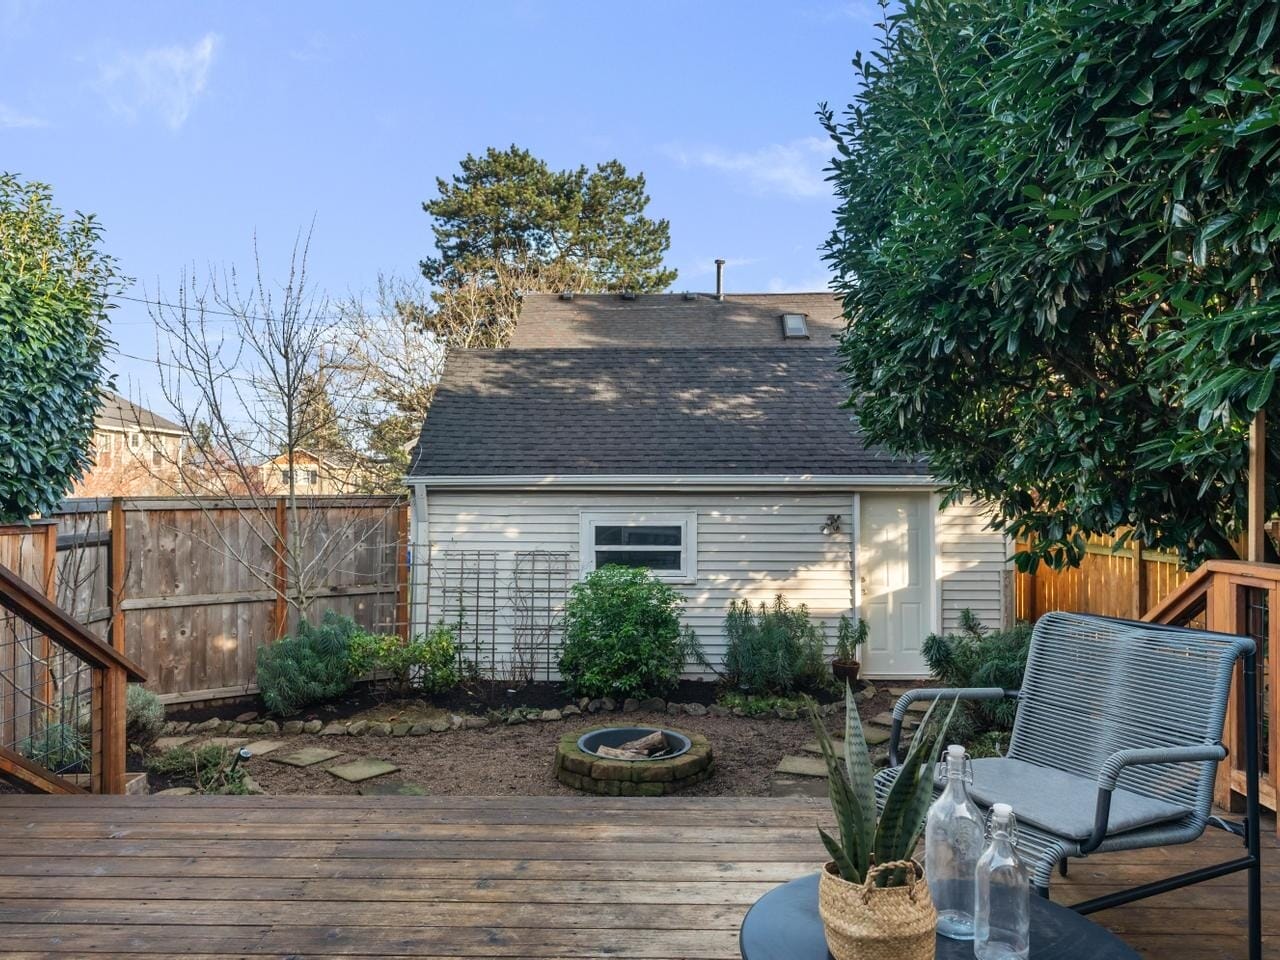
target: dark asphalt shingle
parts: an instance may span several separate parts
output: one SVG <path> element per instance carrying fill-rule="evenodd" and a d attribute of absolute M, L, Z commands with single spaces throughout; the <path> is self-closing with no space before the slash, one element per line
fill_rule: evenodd
<path fill-rule="evenodd" d="M 409 471 L 412 477 L 468 476 L 657 474 L 912 475 L 927 475 L 925 464 L 865 447 L 849 410 L 841 405 L 849 396 L 831 349 L 798 350 L 776 346 L 705 349 L 539 349 L 464 351 L 450 357 L 426 421 Z"/>

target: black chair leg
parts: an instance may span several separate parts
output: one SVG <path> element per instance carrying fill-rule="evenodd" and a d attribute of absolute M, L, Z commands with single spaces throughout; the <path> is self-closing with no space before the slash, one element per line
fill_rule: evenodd
<path fill-rule="evenodd" d="M 1064 857 L 1058 862 L 1058 871 L 1060 876 L 1064 878 L 1068 877 L 1068 860 Z"/>

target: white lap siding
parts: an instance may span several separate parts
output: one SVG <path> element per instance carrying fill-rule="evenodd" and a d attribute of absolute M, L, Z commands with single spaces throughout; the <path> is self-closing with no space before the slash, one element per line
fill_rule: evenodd
<path fill-rule="evenodd" d="M 966 608 L 971 609 L 985 626 L 994 630 L 1007 625 L 1009 572 L 1007 544 L 1003 535 L 987 528 L 987 510 L 976 502 L 953 505 L 935 517 L 936 570 L 941 598 L 941 624 L 944 632 L 958 629 L 961 613 Z"/>
<path fill-rule="evenodd" d="M 730 599 L 770 602 L 780 592 L 793 604 L 806 603 L 814 619 L 824 625 L 832 645 L 840 615 L 853 613 L 852 491 L 785 494 L 684 493 L 460 492 L 436 488 L 427 492 L 426 521 L 414 523 L 415 565 L 422 563 L 422 543 L 430 542 L 433 571 L 425 611 L 419 598 L 415 600 L 414 619 L 419 630 L 424 620 L 436 621 L 444 612 L 442 560 L 451 551 L 489 551 L 495 559 L 497 612 L 491 625 L 500 661 L 510 652 L 514 619 L 508 593 L 517 552 L 550 551 L 567 554 L 570 583 L 579 579 L 581 515 L 588 512 L 696 513 L 697 580 L 691 584 L 675 584 L 686 597 L 685 622 L 695 630 L 712 664 L 719 665 L 723 654 L 722 617 Z M 955 506 L 935 518 L 936 576 L 943 628 L 953 628 L 966 605 L 992 628 L 1003 621 L 1004 546 L 1002 538 L 985 530 L 979 509 Z M 827 535 L 821 529 L 831 514 L 840 517 L 839 532 Z"/>
<path fill-rule="evenodd" d="M 517 551 L 563 551 L 569 555 L 571 581 L 579 577 L 581 513 L 626 511 L 657 513 L 695 512 L 697 516 L 697 582 L 675 585 L 686 597 L 685 620 L 698 635 L 711 662 L 719 666 L 723 654 L 722 619 L 730 598 L 769 601 L 780 592 L 793 604 L 806 603 L 815 619 L 826 625 L 831 642 L 840 616 L 852 612 L 851 495 L 839 493 L 781 495 L 687 494 L 510 493 L 500 492 L 459 493 L 435 489 L 428 493 L 428 533 L 435 565 L 446 551 L 492 551 L 497 555 L 499 594 L 505 593 Z M 499 613 L 496 626 L 500 648 L 510 648 L 512 612 Z M 820 531 L 830 514 L 841 517 L 840 531 L 829 536 Z M 430 609 L 439 610 L 443 601 L 437 576 L 433 576 Z M 414 538 L 421 543 L 420 527 Z"/>

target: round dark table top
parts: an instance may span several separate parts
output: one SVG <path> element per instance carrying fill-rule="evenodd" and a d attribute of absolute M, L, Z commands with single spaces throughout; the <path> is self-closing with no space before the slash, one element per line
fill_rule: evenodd
<path fill-rule="evenodd" d="M 815 873 L 784 884 L 761 897 L 746 914 L 740 931 L 740 948 L 743 960 L 830 960 L 818 907 L 818 877 Z M 1031 958 L 1038 960 L 1140 960 L 1137 953 L 1108 931 L 1068 908 L 1053 903 L 1032 893 L 1031 899 Z M 973 960 L 973 943 L 937 936 L 937 960 Z"/>

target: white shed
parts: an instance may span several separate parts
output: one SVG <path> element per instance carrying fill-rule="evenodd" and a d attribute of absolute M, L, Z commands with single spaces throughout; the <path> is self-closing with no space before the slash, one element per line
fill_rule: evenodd
<path fill-rule="evenodd" d="M 483 667 L 513 678 L 546 675 L 555 655 L 557 609 L 569 584 L 605 562 L 645 566 L 686 594 L 686 617 L 714 664 L 723 654 L 721 624 L 729 600 L 770 601 L 777 592 L 807 607 L 833 640 L 840 615 L 862 615 L 872 628 L 864 672 L 872 677 L 916 677 L 927 673 L 919 649 L 927 633 L 952 628 L 966 606 L 993 628 L 1008 620 L 1007 545 L 975 504 L 940 509 L 935 486 L 921 461 L 893 457 L 863 444 L 850 412 L 831 336 L 843 328 L 834 298 L 824 294 L 717 297 L 696 295 L 527 297 L 511 349 L 458 352 L 449 359 L 406 479 L 413 492 L 413 617 L 418 628 L 441 619 L 464 624 L 463 635 Z"/>

